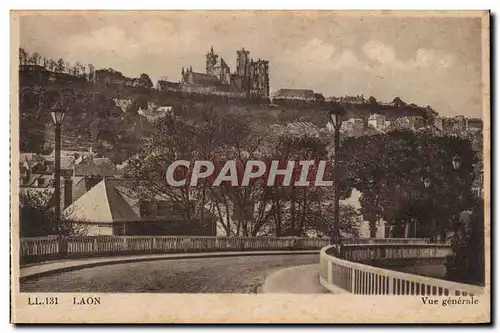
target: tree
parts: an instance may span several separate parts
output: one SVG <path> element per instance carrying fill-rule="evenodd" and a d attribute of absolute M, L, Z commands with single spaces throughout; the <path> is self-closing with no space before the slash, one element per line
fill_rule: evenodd
<path fill-rule="evenodd" d="M 88 64 L 88 72 L 89 70 L 88 77 L 88 81 L 90 82 L 94 82 L 95 80 L 95 69 L 94 65 L 90 64 Z"/>
<path fill-rule="evenodd" d="M 72 67 L 70 62 L 66 61 L 65 63 L 65 67 L 67 74 L 70 74 L 71 75 L 73 71 L 73 67 Z"/>
<path fill-rule="evenodd" d="M 150 78 L 147 74 L 143 73 L 142 73 L 139 78 L 139 86 L 145 88 L 151 89 L 153 86 L 153 84 Z"/>
<path fill-rule="evenodd" d="M 446 231 L 452 229 L 452 224 L 460 212 L 469 208 L 471 204 L 471 195 L 470 191 L 473 175 L 473 165 L 476 160 L 470 141 L 458 138 L 434 136 L 428 133 L 415 133 L 408 131 L 393 131 L 388 133 L 354 138 L 346 138 L 343 142 L 343 151 L 349 151 L 341 165 L 344 176 L 342 185 L 347 194 L 352 187 L 361 191 L 361 210 L 366 219 L 370 222 L 373 236 L 376 231 L 376 223 L 381 218 L 388 222 L 400 236 L 404 236 L 404 229 L 407 223 L 412 222 L 417 224 L 417 237 L 433 237 L 437 231 L 443 238 Z M 454 155 L 460 155 L 463 160 L 461 170 L 453 170 L 451 161 Z M 432 185 L 427 189 L 423 183 L 424 178 L 430 180 Z"/>
<path fill-rule="evenodd" d="M 59 58 L 57 62 L 56 69 L 57 72 L 62 73 L 64 72 L 66 67 L 65 68 L 65 63 L 63 59 L 61 58 Z"/>
<path fill-rule="evenodd" d="M 49 93 L 45 92 L 40 92 L 31 87 L 23 87 L 19 93 L 19 106 L 20 114 L 19 118 L 20 134 L 20 139 L 19 143 L 21 152 L 30 152 L 41 153 L 44 149 L 45 142 L 44 129 L 44 125 L 49 120 L 47 112 L 43 112 L 45 104 L 41 103 L 47 99 Z"/>
<path fill-rule="evenodd" d="M 79 73 L 81 77 L 85 78 L 86 76 L 86 66 L 84 64 L 80 64 L 80 66 Z"/>
<path fill-rule="evenodd" d="M 399 107 L 403 107 L 407 105 L 406 104 L 400 97 L 395 97 L 392 102 L 395 106 L 399 108 Z"/>
<path fill-rule="evenodd" d="M 22 65 L 26 65 L 28 64 L 28 60 L 29 56 L 25 49 L 23 48 L 19 48 L 19 64 Z"/>
<path fill-rule="evenodd" d="M 77 61 L 74 65 L 74 74 L 75 76 L 79 76 L 80 75 L 81 67 L 81 63 Z"/>
<path fill-rule="evenodd" d="M 34 65 L 38 65 L 41 59 L 41 57 L 39 53 L 35 52 L 31 55 L 30 59 L 30 63 Z"/>
<path fill-rule="evenodd" d="M 51 71 L 55 71 L 57 66 L 57 64 L 55 60 L 51 59 L 50 59 L 48 63 L 48 69 Z"/>
<path fill-rule="evenodd" d="M 370 96 L 367 101 L 368 101 L 368 104 L 372 106 L 377 106 L 378 104 L 377 100 L 374 98 L 376 97 Z"/>
<path fill-rule="evenodd" d="M 86 226 L 80 222 L 69 218 L 69 214 L 62 214 L 60 224 L 56 226 L 56 219 L 53 208 L 53 191 L 49 189 L 45 191 L 27 191 L 20 194 L 20 237 L 38 237 L 52 235 L 79 236 L 86 234 Z"/>

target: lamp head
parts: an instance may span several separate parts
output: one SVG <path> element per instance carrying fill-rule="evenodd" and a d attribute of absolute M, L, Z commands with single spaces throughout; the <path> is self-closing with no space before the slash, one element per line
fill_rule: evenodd
<path fill-rule="evenodd" d="M 337 102 L 333 103 L 332 109 L 330 111 L 330 115 L 332 123 L 333 124 L 335 128 L 340 128 L 342 124 L 343 118 L 346 112 L 344 107 L 340 104 L 340 103 Z"/>
<path fill-rule="evenodd" d="M 452 165 L 454 170 L 459 170 L 462 164 L 462 159 L 459 155 L 455 155 L 452 159 Z"/>
<path fill-rule="evenodd" d="M 63 122 L 66 114 L 66 110 L 58 100 L 50 110 L 51 115 L 53 121 L 55 125 L 61 125 Z"/>

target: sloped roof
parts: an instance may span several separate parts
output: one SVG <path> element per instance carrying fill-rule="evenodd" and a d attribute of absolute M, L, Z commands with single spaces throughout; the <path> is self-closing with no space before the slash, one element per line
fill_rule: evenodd
<path fill-rule="evenodd" d="M 80 164 L 74 166 L 74 176 L 90 176 L 94 175 L 105 176 L 113 176 L 115 173 L 115 167 L 112 161 L 106 157 L 98 158 L 88 159 Z"/>
<path fill-rule="evenodd" d="M 75 164 L 75 156 L 67 155 L 63 155 L 61 152 L 61 156 L 60 161 L 61 165 L 60 165 L 62 170 L 68 170 L 72 169 Z M 52 155 L 48 155 L 44 158 L 46 158 L 46 161 L 50 162 L 55 163 L 55 157 Z"/>
<path fill-rule="evenodd" d="M 176 82 L 172 82 L 164 80 L 158 80 L 157 83 L 163 88 L 176 88 L 176 89 L 180 88 L 180 83 Z"/>
<path fill-rule="evenodd" d="M 21 186 L 28 187 L 47 188 L 52 186 L 51 183 L 52 178 L 53 180 L 53 175 L 33 174 L 31 174 L 28 178 L 21 183 Z M 43 179 L 42 184 L 38 186 L 38 179 Z"/>
<path fill-rule="evenodd" d="M 319 131 L 319 127 L 310 122 L 294 122 L 287 124 L 285 128 L 285 132 L 287 132 L 297 134 L 310 135 L 314 135 L 318 133 Z"/>
<path fill-rule="evenodd" d="M 98 222 L 111 223 L 115 222 L 134 221 L 140 219 L 120 193 L 112 182 L 104 179 L 96 185 L 69 206 L 64 212 L 68 214 L 74 219 L 97 223 Z"/>
<path fill-rule="evenodd" d="M 193 84 L 204 85 L 219 83 L 219 81 L 217 77 L 212 75 L 202 73 L 192 72 L 191 71 L 192 76 Z"/>
<path fill-rule="evenodd" d="M 44 161 L 44 158 L 40 155 L 36 153 L 20 153 L 20 162 L 29 162 L 31 166 L 32 165 Z"/>

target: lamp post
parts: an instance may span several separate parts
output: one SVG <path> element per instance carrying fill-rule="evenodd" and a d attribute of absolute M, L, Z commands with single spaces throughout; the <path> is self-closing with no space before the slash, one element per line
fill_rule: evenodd
<path fill-rule="evenodd" d="M 335 216 L 334 227 L 331 236 L 331 244 L 341 245 L 340 225 L 340 189 L 339 185 L 340 181 L 339 169 L 340 149 L 340 131 L 345 110 L 339 103 L 335 103 L 330 111 L 330 115 L 331 119 L 334 129 L 335 145 L 334 156 L 334 194 L 335 198 L 334 207 L 334 218 Z"/>
<path fill-rule="evenodd" d="M 55 190 L 54 194 L 55 202 L 55 209 L 56 223 L 55 227 L 59 229 L 60 223 L 61 214 L 60 210 L 61 206 L 61 202 L 60 195 L 61 195 L 60 176 L 61 171 L 60 168 L 60 158 L 61 150 L 60 146 L 61 140 L 61 126 L 64 120 L 66 114 L 66 110 L 58 100 L 55 105 L 50 109 L 51 116 L 55 126 L 55 161 L 54 180 Z"/>
<path fill-rule="evenodd" d="M 429 207 L 428 208 L 429 201 L 429 189 L 432 183 L 431 179 L 427 177 L 422 180 L 426 192 L 425 195 L 425 207 L 428 211 Z M 434 234 L 435 232 L 436 226 L 435 219 L 436 218 L 432 217 L 432 227 Z M 434 239 L 435 237 L 436 236 L 431 237 Z M 415 233 L 416 235 L 416 230 Z"/>
<path fill-rule="evenodd" d="M 463 161 L 462 158 L 458 155 L 456 155 L 451 159 L 453 170 L 457 171 L 461 168 L 462 162 Z M 458 223 L 459 217 L 460 216 L 456 216 L 454 217 L 455 223 Z M 462 181 L 458 176 L 459 180 L 459 185 L 462 185 Z M 461 197 L 460 198 L 461 200 Z"/>

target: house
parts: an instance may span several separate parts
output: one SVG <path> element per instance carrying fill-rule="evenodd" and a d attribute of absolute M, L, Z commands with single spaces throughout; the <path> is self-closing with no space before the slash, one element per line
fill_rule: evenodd
<path fill-rule="evenodd" d="M 409 130 L 410 128 L 410 122 L 408 117 L 399 117 L 401 118 L 397 118 L 394 122 L 394 126 L 398 129 L 404 129 Z"/>
<path fill-rule="evenodd" d="M 106 177 L 113 177 L 115 174 L 115 167 L 113 163 L 110 159 L 106 157 L 100 158 L 89 158 L 84 160 L 78 164 L 73 166 L 73 177 L 87 177 L 91 176 Z"/>
<path fill-rule="evenodd" d="M 425 126 L 425 122 L 422 116 L 408 116 L 406 117 L 401 117 L 395 120 L 394 124 L 396 128 L 402 129 L 406 129 L 410 130 L 415 131 Z"/>
<path fill-rule="evenodd" d="M 317 126 L 310 122 L 292 122 L 283 127 L 282 131 L 283 135 L 294 136 L 309 136 L 318 137 L 319 135 L 320 130 Z"/>
<path fill-rule="evenodd" d="M 482 119 L 476 118 L 467 118 L 466 121 L 466 130 L 469 132 L 474 133 L 481 132 L 483 128 L 483 123 Z"/>
<path fill-rule="evenodd" d="M 378 114 L 371 114 L 368 119 L 368 126 L 380 131 L 382 131 L 386 129 L 386 123 L 387 121 L 385 116 Z"/>
<path fill-rule="evenodd" d="M 364 123 L 363 119 L 355 118 L 350 118 L 349 120 L 342 122 L 341 129 L 341 131 L 347 135 L 348 136 L 358 136 L 363 134 L 364 130 Z"/>
<path fill-rule="evenodd" d="M 453 118 L 454 124 L 454 129 L 455 131 L 460 133 L 465 131 L 466 129 L 466 118 L 462 115 L 458 115 Z"/>
<path fill-rule="evenodd" d="M 156 85 L 156 89 L 159 91 L 168 92 L 178 92 L 182 90 L 181 88 L 181 84 L 177 82 L 172 82 L 164 80 L 159 80 Z"/>
<path fill-rule="evenodd" d="M 273 95 L 273 100 L 283 99 L 288 100 L 314 101 L 316 98 L 315 94 L 313 90 L 305 89 L 280 89 L 279 91 L 274 94 Z"/>
<path fill-rule="evenodd" d="M 186 221 L 180 211 L 170 202 L 158 196 L 153 199 L 146 200 L 141 198 L 134 188 L 118 179 L 103 178 L 87 192 L 82 195 L 63 211 L 69 218 L 85 226 L 89 236 L 104 235 L 212 235 L 213 229 L 214 217 L 208 210 L 204 211 L 204 221 Z"/>
<path fill-rule="evenodd" d="M 425 122 L 422 116 L 410 116 L 408 117 L 409 119 L 410 129 L 415 131 L 425 126 Z"/>
<path fill-rule="evenodd" d="M 128 108 L 132 105 L 132 101 L 129 99 L 122 99 L 114 98 L 113 100 L 118 108 L 124 112 L 126 112 Z"/>
<path fill-rule="evenodd" d="M 454 120 L 449 118 L 443 117 L 436 117 L 434 120 L 434 126 L 444 133 L 445 134 L 450 134 L 454 132 L 454 126 L 455 128 Z"/>

